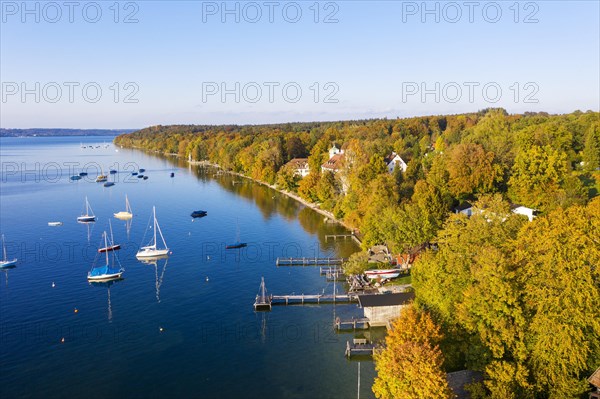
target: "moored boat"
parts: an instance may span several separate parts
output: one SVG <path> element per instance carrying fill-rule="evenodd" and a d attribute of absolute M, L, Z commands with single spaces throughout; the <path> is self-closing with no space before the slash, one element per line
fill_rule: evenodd
<path fill-rule="evenodd" d="M 15 266 L 17 262 L 18 258 L 12 259 L 13 260 L 8 259 L 6 249 L 4 235 L 2 235 L 3 258 L 0 262 L 0 269 L 5 268 L 10 268 Z"/>
<path fill-rule="evenodd" d="M 124 269 L 119 265 L 118 269 L 114 264 L 114 260 L 118 261 L 116 254 L 117 253 L 113 253 L 113 265 L 110 265 L 108 251 L 105 251 L 106 255 L 106 265 L 98 267 L 93 267 L 91 271 L 89 272 L 87 277 L 89 281 L 107 281 L 116 279 L 120 279 L 124 271 Z M 106 232 L 103 233 L 104 238 L 105 248 L 108 247 L 108 243 L 107 236 Z"/>
<path fill-rule="evenodd" d="M 191 217 L 193 218 L 197 218 L 207 216 L 207 211 L 199 210 L 191 212 Z"/>
<path fill-rule="evenodd" d="M 48 222 L 48 226 L 61 226 L 64 224 L 61 222 Z"/>
<path fill-rule="evenodd" d="M 95 216 L 86 196 L 85 199 L 85 214 L 83 214 L 77 218 L 78 223 L 79 222 L 90 222 L 95 221 Z"/>
<path fill-rule="evenodd" d="M 227 249 L 235 249 L 242 248 L 247 246 L 247 243 L 237 242 L 236 243 L 230 244 L 225 247 Z"/>
<path fill-rule="evenodd" d="M 106 187 L 110 187 L 115 185 L 115 183 L 113 182 L 107 182 L 102 186 Z"/>
<path fill-rule="evenodd" d="M 74 175 L 70 177 L 70 180 L 74 181 L 81 180 L 82 177 L 79 175 Z"/>
<path fill-rule="evenodd" d="M 133 215 L 131 207 L 129 203 L 127 195 L 126 196 L 126 209 L 125 211 L 121 211 L 117 213 L 114 213 L 114 217 L 120 219 L 124 220 L 131 219 Z"/>
<path fill-rule="evenodd" d="M 154 257 L 164 256 L 169 254 L 169 248 L 168 248 L 159 226 L 156 216 L 155 206 L 153 209 L 153 238 L 149 245 L 140 248 L 136 255 L 137 258 L 156 258 Z M 157 247 L 157 230 L 163 242 L 164 247 L 162 250 Z"/>

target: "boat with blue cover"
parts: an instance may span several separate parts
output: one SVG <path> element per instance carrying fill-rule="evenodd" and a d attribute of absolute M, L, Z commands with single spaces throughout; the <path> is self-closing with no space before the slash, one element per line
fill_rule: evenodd
<path fill-rule="evenodd" d="M 107 281 L 116 279 L 120 279 L 124 271 L 121 265 L 115 252 L 112 252 L 112 257 L 113 261 L 112 265 L 110 264 L 108 251 L 105 251 L 105 258 L 106 264 L 102 266 L 92 268 L 87 277 L 89 281 Z M 105 248 L 108 247 L 107 233 L 105 232 L 103 233 Z M 115 263 L 115 259 L 118 264 L 118 267 Z"/>
<path fill-rule="evenodd" d="M 207 216 L 207 211 L 201 210 L 196 210 L 191 213 L 191 217 L 193 218 L 197 218 Z"/>

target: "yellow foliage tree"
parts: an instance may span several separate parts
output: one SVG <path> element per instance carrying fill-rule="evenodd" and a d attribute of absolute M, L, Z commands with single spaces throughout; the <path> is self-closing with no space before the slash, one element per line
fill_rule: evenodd
<path fill-rule="evenodd" d="M 402 311 L 401 315 L 393 324 L 392 329 L 386 337 L 386 348 L 374 356 L 378 375 L 372 388 L 377 398 L 384 399 L 427 399 L 431 398 L 448 399 L 455 397 L 448 385 L 445 374 L 442 369 L 444 359 L 438 344 L 442 338 L 441 330 L 434 322 L 428 313 L 411 304 Z"/>

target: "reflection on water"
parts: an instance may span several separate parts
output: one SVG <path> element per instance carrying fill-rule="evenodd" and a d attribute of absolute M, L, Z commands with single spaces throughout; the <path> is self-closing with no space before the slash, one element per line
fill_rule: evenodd
<path fill-rule="evenodd" d="M 57 182 L 28 180 L 22 184 L 19 176 L 12 176 L 2 189 L 0 213 L 3 232 L 10 233 L 9 251 L 19 258 L 18 268 L 3 272 L 5 281 L 0 284 L 0 309 L 3 324 L 0 351 L 2 397 L 158 397 L 205 397 L 284 398 L 347 398 L 356 396 L 356 367 L 349 367 L 344 355 L 346 337 L 337 335 L 332 327 L 332 314 L 346 318 L 361 315 L 356 305 L 291 306 L 274 308 L 270 313 L 254 313 L 253 304 L 262 275 L 271 292 L 279 294 L 332 292 L 343 287 L 327 281 L 315 267 L 275 267 L 275 257 L 287 256 L 347 257 L 358 249 L 351 240 L 325 242 L 324 235 L 346 233 L 342 226 L 323 223 L 323 216 L 272 189 L 212 168 L 196 166 L 172 157 L 159 157 L 129 149 L 79 150 L 81 138 L 39 141 L 2 140 L 0 154 L 12 153 L 31 170 L 37 162 L 75 162 L 80 170 L 89 161 L 105 168 L 115 164 L 117 185 L 108 190 L 90 180 L 69 181 L 70 172 Z M 112 219 L 114 238 L 121 246 L 118 256 L 125 270 L 123 282 L 104 282 L 90 288 L 86 276 L 97 253 L 101 233 L 108 219 Z M 146 232 L 146 220 L 150 220 L 153 205 L 157 208 L 162 230 L 172 252 L 171 258 L 150 260 L 149 264 L 140 263 L 135 256 Z M 85 195 L 92 202 L 100 229 L 91 222 L 84 227 L 75 222 Z M 374 397 L 369 387 L 375 373 L 371 363 L 362 363 L 361 399 Z M 237 219 L 248 247 L 231 252 L 224 249 L 235 235 Z M 125 194 L 136 208 L 131 221 L 114 220 L 114 213 L 122 210 Z M 147 181 L 131 177 L 127 164 L 146 169 Z M 191 223 L 189 214 L 196 209 L 208 210 L 208 216 Z M 65 221 L 59 229 L 46 226 L 49 220 Z M 268 375 L 268 384 L 256 374 Z M 64 375 L 77 376 L 65 383 Z"/>
<path fill-rule="evenodd" d="M 107 313 L 108 321 L 111 322 L 113 317 L 112 311 L 111 296 L 110 291 L 110 287 L 124 280 L 122 277 L 121 278 L 103 282 L 95 281 L 88 282 L 91 286 L 99 288 L 106 288 L 107 292 Z"/>

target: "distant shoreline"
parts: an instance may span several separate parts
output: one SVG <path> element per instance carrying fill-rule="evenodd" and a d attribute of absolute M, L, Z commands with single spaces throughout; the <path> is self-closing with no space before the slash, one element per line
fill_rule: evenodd
<path fill-rule="evenodd" d="M 95 136 L 110 137 L 133 132 L 138 129 L 79 129 L 47 128 L 15 129 L 0 128 L 0 137 L 88 137 Z"/>
<path fill-rule="evenodd" d="M 360 247 L 362 243 L 359 237 L 355 235 L 355 229 L 354 229 L 347 225 L 342 221 L 334 217 L 332 213 L 319 208 L 318 205 L 305 200 L 294 193 L 280 189 L 273 185 L 255 179 L 246 175 L 224 169 L 220 165 L 212 163 L 208 161 L 186 161 L 191 165 L 201 165 L 215 167 L 227 173 L 244 178 L 248 179 L 254 182 L 268 187 L 291 198 L 331 220 L 347 229 L 352 233 L 354 240 Z M 168 154 L 173 155 L 180 157 L 176 154 Z"/>

